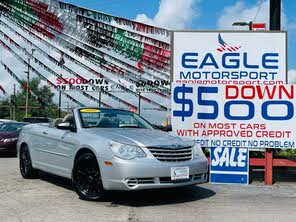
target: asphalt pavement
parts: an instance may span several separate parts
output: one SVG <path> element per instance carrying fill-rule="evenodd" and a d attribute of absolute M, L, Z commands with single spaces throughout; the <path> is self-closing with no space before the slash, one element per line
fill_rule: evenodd
<path fill-rule="evenodd" d="M 266 221 L 270 222 L 275 221 L 282 221 L 287 222 L 296 220 L 296 183 L 280 183 L 269 187 L 265 186 L 261 183 L 254 183 L 248 186 L 234 185 L 217 185 L 205 184 L 193 187 L 181 189 L 158 190 L 134 192 L 109 192 L 101 201 L 95 202 L 88 202 L 80 200 L 76 194 L 71 188 L 71 184 L 68 180 L 47 174 L 41 172 L 40 179 L 29 180 L 25 180 L 20 176 L 18 168 L 18 159 L 5 157 L 0 157 L 0 222 L 29 222 L 33 221 L 40 222 L 47 221 L 58 222 L 117 221 L 138 222 L 143 221 L 172 222 L 177 221 L 181 222 L 194 221 L 217 221 L 221 222 L 226 221 Z"/>

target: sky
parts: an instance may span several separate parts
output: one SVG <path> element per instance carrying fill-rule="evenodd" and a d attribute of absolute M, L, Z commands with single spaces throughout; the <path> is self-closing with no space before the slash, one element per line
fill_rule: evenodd
<path fill-rule="evenodd" d="M 239 29 L 231 26 L 234 21 L 243 21 L 247 22 L 251 21 L 269 24 L 269 0 L 140 0 L 78 0 L 64 0 L 67 2 L 104 12 L 110 14 L 166 28 L 173 30 L 183 29 L 204 30 L 224 30 Z M 296 8 L 296 0 L 282 0 L 282 30 L 288 30 L 288 68 L 291 81 L 296 82 L 296 18 L 295 14 Z"/>

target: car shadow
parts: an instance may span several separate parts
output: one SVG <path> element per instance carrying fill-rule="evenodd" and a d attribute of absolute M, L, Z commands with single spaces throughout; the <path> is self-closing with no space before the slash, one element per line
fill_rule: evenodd
<path fill-rule="evenodd" d="M 197 186 L 191 186 L 187 187 L 178 188 L 160 189 L 151 190 L 131 191 L 109 191 L 97 202 L 107 203 L 112 207 L 120 206 L 139 207 L 151 206 L 166 205 L 191 202 L 197 201 L 203 199 L 209 198 L 215 195 L 216 193 L 209 189 L 203 187 Z M 66 189 L 74 191 L 70 180 L 65 178 L 42 172 L 40 172 L 40 179 L 47 182 L 57 186 L 62 187 Z"/>
<path fill-rule="evenodd" d="M 61 177 L 51 174 L 45 172 L 39 171 L 39 179 L 52 184 L 56 186 L 62 187 L 69 190 L 73 190 L 74 193 L 74 191 L 72 185 L 71 180 L 66 178 Z"/>
<path fill-rule="evenodd" d="M 0 158 L 15 158 L 18 156 L 16 154 L 12 153 L 1 152 L 0 154 Z"/>
<path fill-rule="evenodd" d="M 209 189 L 198 186 L 191 186 L 189 187 L 177 188 L 161 189 L 149 190 L 125 192 L 117 192 L 119 191 L 108 192 L 100 201 L 106 202 L 110 202 L 111 206 L 116 206 L 120 205 L 132 207 L 139 207 L 152 206 L 167 205 L 185 203 L 197 201 L 202 199 L 206 199 L 212 197 L 217 193 Z"/>

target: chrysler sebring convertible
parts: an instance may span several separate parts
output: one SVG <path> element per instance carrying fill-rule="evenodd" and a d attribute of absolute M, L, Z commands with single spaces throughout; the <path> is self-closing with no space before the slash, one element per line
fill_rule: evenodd
<path fill-rule="evenodd" d="M 35 124 L 26 126 L 22 129 L 18 142 L 18 152 L 21 175 L 25 178 L 33 178 L 37 176 L 39 170 L 71 179 L 75 190 L 82 200 L 98 200 L 106 190 L 124 190 L 128 191 L 146 189 L 178 187 L 204 183 L 207 179 L 207 160 L 201 149 L 194 141 L 182 139 L 171 134 L 154 129 L 151 124 L 133 112 L 123 110 L 91 107 L 74 109 L 71 114 L 66 115 L 64 119 L 55 119 L 52 124 Z"/>

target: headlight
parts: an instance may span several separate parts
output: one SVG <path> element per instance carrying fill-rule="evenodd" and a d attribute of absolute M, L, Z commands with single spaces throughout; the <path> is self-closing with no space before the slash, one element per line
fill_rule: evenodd
<path fill-rule="evenodd" d="M 9 138 L 3 139 L 1 140 L 5 143 L 16 141 L 18 140 L 17 136 L 16 138 Z"/>
<path fill-rule="evenodd" d="M 109 146 L 113 154 L 117 157 L 122 159 L 129 160 L 133 159 L 137 157 L 139 158 L 146 157 L 146 155 L 142 149 L 140 147 L 136 146 L 129 145 L 123 144 L 117 142 L 111 141 L 113 142 L 110 142 Z"/>
<path fill-rule="evenodd" d="M 205 156 L 204 155 L 203 150 L 201 148 L 198 144 L 195 144 L 193 147 L 194 158 L 195 157 Z"/>

